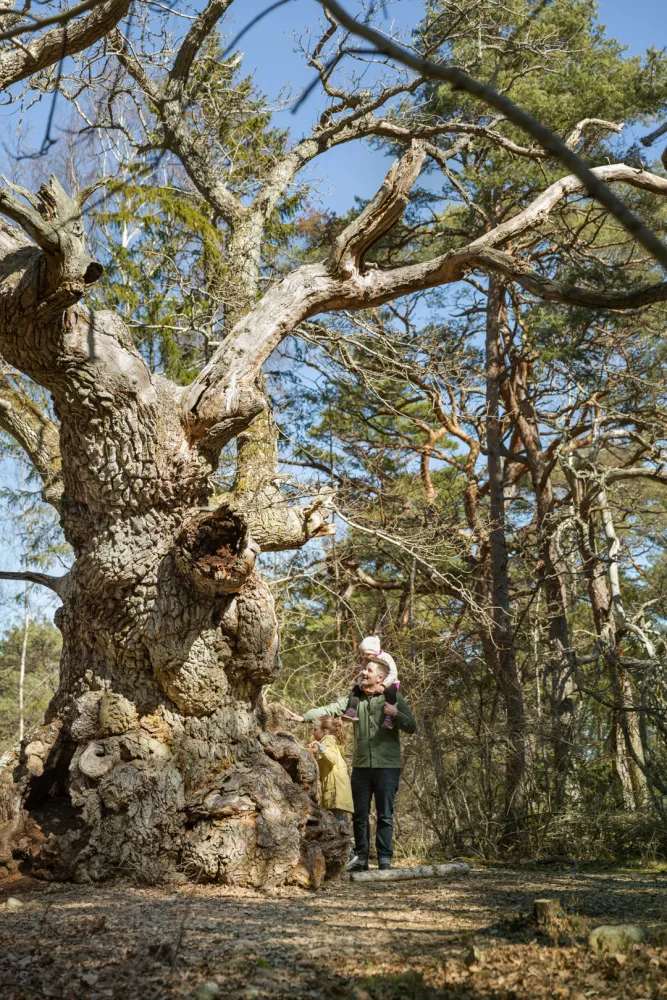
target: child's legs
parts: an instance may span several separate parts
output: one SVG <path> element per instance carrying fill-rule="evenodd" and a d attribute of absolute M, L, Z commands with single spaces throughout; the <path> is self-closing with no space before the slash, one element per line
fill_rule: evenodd
<path fill-rule="evenodd" d="M 344 810 L 336 808 L 333 808 L 331 811 L 335 817 L 343 834 L 348 838 L 350 834 L 349 827 L 349 818 L 351 814 Z"/>
<path fill-rule="evenodd" d="M 393 684 L 386 688 L 384 693 L 385 697 L 385 702 L 392 705 L 396 705 L 397 701 L 398 688 L 396 684 Z"/>

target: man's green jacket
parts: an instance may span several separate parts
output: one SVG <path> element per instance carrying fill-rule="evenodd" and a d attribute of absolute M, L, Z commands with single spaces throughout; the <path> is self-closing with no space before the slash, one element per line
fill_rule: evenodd
<path fill-rule="evenodd" d="M 357 723 L 349 723 L 354 732 L 353 767 L 368 768 L 401 767 L 399 730 L 411 734 L 416 731 L 416 723 L 404 699 L 399 692 L 397 699 L 397 715 L 392 717 L 394 725 L 391 729 L 383 728 L 385 699 L 383 694 L 370 696 L 364 693 L 360 697 L 357 711 L 359 718 Z M 304 715 L 304 721 L 311 722 L 322 716 L 340 717 L 349 705 L 349 694 L 337 701 L 322 707 L 309 710 Z"/>

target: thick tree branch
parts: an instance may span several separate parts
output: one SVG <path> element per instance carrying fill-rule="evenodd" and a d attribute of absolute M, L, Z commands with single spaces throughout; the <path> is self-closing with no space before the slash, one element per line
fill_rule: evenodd
<path fill-rule="evenodd" d="M 408 203 L 410 191 L 421 171 L 426 152 L 424 143 L 413 142 L 410 149 L 401 159 L 394 162 L 380 190 L 358 216 L 335 241 L 328 262 L 329 269 L 341 277 L 354 273 L 359 267 L 364 255 L 402 216 Z"/>
<path fill-rule="evenodd" d="M 572 285 L 566 282 L 556 281 L 539 274 L 526 263 L 506 253 L 488 248 L 477 252 L 471 249 L 467 255 L 461 254 L 459 261 L 467 260 L 467 265 L 501 275 L 517 283 L 522 287 L 542 300 L 593 309 L 618 310 L 634 309 L 667 300 L 667 281 L 653 284 L 625 292 L 617 292 Z"/>
<path fill-rule="evenodd" d="M 58 577 L 31 571 L 16 572 L 0 571 L 0 580 L 23 581 L 46 587 L 61 596 L 64 591 L 68 578 L 68 574 Z"/>
<path fill-rule="evenodd" d="M 264 362 L 277 344 L 303 321 L 322 309 L 343 307 L 345 281 L 356 282 L 360 276 L 363 255 L 397 220 L 404 210 L 411 187 L 419 173 L 425 154 L 423 144 L 415 143 L 399 162 L 392 166 L 379 193 L 357 218 L 339 236 L 326 263 L 301 267 L 274 286 L 234 328 L 208 364 L 189 388 L 184 398 L 184 419 L 200 434 L 215 433 L 215 428 L 235 414 L 241 414 L 257 401 L 253 386 Z"/>
<path fill-rule="evenodd" d="M 94 282 L 102 275 L 103 267 L 86 253 L 84 242 L 84 231 L 79 203 L 68 196 L 56 178 L 52 175 L 48 184 L 42 184 L 36 195 L 16 185 L 10 185 L 14 193 L 0 188 L 0 211 L 19 224 L 35 241 L 44 252 L 41 266 L 38 255 L 33 254 L 29 248 L 24 260 L 41 271 L 30 293 L 41 320 L 61 314 L 63 310 L 81 298 L 87 285 Z M 5 233 L 9 245 L 17 239 L 22 242 L 22 237 L 8 229 Z M 25 314 L 29 299 L 24 292 L 20 306 Z M 8 304 L 12 295 L 4 300 Z M 12 357 L 7 358 L 13 364 Z"/>
<path fill-rule="evenodd" d="M 640 139 L 641 143 L 646 147 L 648 147 L 659 138 L 667 132 L 667 122 L 665 122 L 655 130 Z"/>
<path fill-rule="evenodd" d="M 379 194 L 340 235 L 326 263 L 302 266 L 271 287 L 259 302 L 233 329 L 212 359 L 184 394 L 184 418 L 198 435 L 206 435 L 226 421 L 238 419 L 256 402 L 252 386 L 263 364 L 280 341 L 305 320 L 320 312 L 341 309 L 366 309 L 416 291 L 460 280 L 467 272 L 477 269 L 500 274 L 545 300 L 601 309 L 629 309 L 667 299 L 667 282 L 621 293 L 577 287 L 543 277 L 522 261 L 497 248 L 545 222 L 553 208 L 569 194 L 586 191 L 580 179 L 571 176 L 559 180 L 518 215 L 481 236 L 467 246 L 425 261 L 385 271 L 363 267 L 363 255 L 399 218 L 425 155 L 424 143 L 414 143 L 409 152 L 390 171 Z M 667 179 L 619 164 L 595 169 L 606 181 L 622 182 L 663 195 L 667 194 Z"/>
<path fill-rule="evenodd" d="M 5 374 L 0 374 L 0 427 L 14 438 L 27 454 L 44 484 L 42 495 L 45 500 L 58 508 L 62 494 L 61 465 L 58 430 L 56 425 L 29 397 L 13 384 Z"/>
<path fill-rule="evenodd" d="M 482 236 L 472 243 L 472 247 L 485 245 L 497 247 L 545 223 L 549 215 L 563 199 L 575 194 L 590 194 L 586 185 L 576 175 L 567 175 L 557 181 L 536 197 L 527 208 Z M 667 179 L 649 172 L 620 163 L 593 168 L 593 174 L 608 183 L 626 183 L 634 187 L 664 196 L 667 196 Z"/>
<path fill-rule="evenodd" d="M 97 0 L 94 4 L 87 2 L 43 20 L 39 27 L 44 27 L 51 23 L 59 23 L 60 27 L 54 28 L 27 44 L 0 54 L 0 88 L 5 88 L 59 62 L 62 58 L 76 54 L 101 39 L 126 16 L 132 0 L 107 0 L 106 4 Z M 14 34 L 22 34 L 30 28 L 19 26 L 13 30 Z M 74 16 L 89 11 L 74 23 L 69 23 Z M 5 33 L 3 37 L 10 37 L 10 33 Z"/>
<path fill-rule="evenodd" d="M 187 83 L 192 65 L 203 43 L 232 4 L 233 0 L 211 0 L 193 24 L 185 36 L 170 73 L 166 91 L 167 99 L 180 99 L 184 88 Z"/>
<path fill-rule="evenodd" d="M 379 120 L 368 125 L 366 134 L 371 134 L 400 141 L 432 138 L 439 135 L 457 134 L 480 138 L 489 142 L 515 155 L 525 158 L 536 160 L 547 160 L 551 154 L 540 146 L 522 146 L 505 136 L 489 125 L 481 125 L 463 122 L 447 121 L 431 125 L 416 123 L 405 126 L 385 120 Z M 569 148 L 574 148 L 584 132 L 591 126 L 620 133 L 624 125 L 604 121 L 600 119 L 584 119 L 578 123 L 565 141 Z"/>
<path fill-rule="evenodd" d="M 583 133 L 590 128 L 597 128 L 618 133 L 622 132 L 624 123 L 613 123 L 605 120 L 592 118 L 587 118 L 581 120 L 565 140 L 566 146 L 570 149 L 575 149 Z"/>
<path fill-rule="evenodd" d="M 44 202 L 27 190 L 12 184 L 3 178 L 14 191 L 25 198 L 26 202 L 22 201 L 8 190 L 0 188 L 0 211 L 19 225 L 35 242 L 41 249 L 50 254 L 58 254 L 60 249 L 59 225 L 73 221 L 79 214 L 78 205 L 65 206 L 64 218 L 60 219 L 55 213 L 52 220 L 47 219 Z M 64 193 L 58 181 L 52 178 L 51 183 L 56 186 L 59 195 Z"/>
<path fill-rule="evenodd" d="M 192 135 L 186 122 L 185 109 L 180 98 L 187 75 L 198 50 L 194 48 L 195 40 L 200 47 L 212 25 L 204 30 L 210 22 L 205 18 L 206 10 L 201 16 L 205 20 L 196 22 L 191 31 L 199 24 L 200 30 L 191 37 L 190 32 L 186 38 L 189 42 L 181 64 L 176 60 L 169 83 L 164 91 L 153 81 L 118 29 L 110 37 L 117 58 L 153 105 L 164 131 L 164 146 L 178 156 L 194 185 L 202 196 L 231 227 L 237 228 L 247 215 L 247 209 L 228 189 L 220 180 L 219 173 L 210 161 L 200 142 Z M 222 1 L 218 5 L 214 1 L 206 11 L 215 11 L 223 5 Z"/>

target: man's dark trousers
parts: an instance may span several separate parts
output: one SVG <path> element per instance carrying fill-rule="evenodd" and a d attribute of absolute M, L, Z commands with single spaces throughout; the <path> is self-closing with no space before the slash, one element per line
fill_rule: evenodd
<path fill-rule="evenodd" d="M 354 808 L 353 825 L 356 855 L 363 860 L 368 860 L 370 844 L 370 824 L 369 817 L 372 800 L 374 796 L 377 816 L 376 844 L 378 863 L 390 862 L 393 854 L 392 842 L 394 801 L 398 787 L 401 769 L 397 767 L 373 768 L 363 768 L 353 767 L 351 781 Z"/>

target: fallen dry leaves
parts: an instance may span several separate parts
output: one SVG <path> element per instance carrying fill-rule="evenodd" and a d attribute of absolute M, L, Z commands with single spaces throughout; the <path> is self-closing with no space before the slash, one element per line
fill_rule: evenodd
<path fill-rule="evenodd" d="M 262 892 L 214 886 L 141 889 L 133 887 L 38 885 L 28 880 L 0 887 L 0 903 L 10 895 L 21 900 L 22 907 L 0 910 L 0 995 L 6 1000 L 46 997 L 58 1000 L 161 1000 L 191 996 L 204 982 L 220 985 L 220 996 L 234 1000 L 289 1000 L 341 998 L 351 1000 L 586 1000 L 667 1000 L 667 941 L 659 929 L 667 917 L 667 878 L 663 875 L 479 868 L 449 883 L 437 879 L 379 885 L 332 884 L 316 894 L 293 888 Z M 588 931 L 599 923 L 642 922 L 652 933 L 652 939 L 621 954 L 596 956 L 585 943 Z M 560 897 L 565 914 L 548 933 L 537 931 L 529 916 L 534 898 L 545 893 Z"/>

